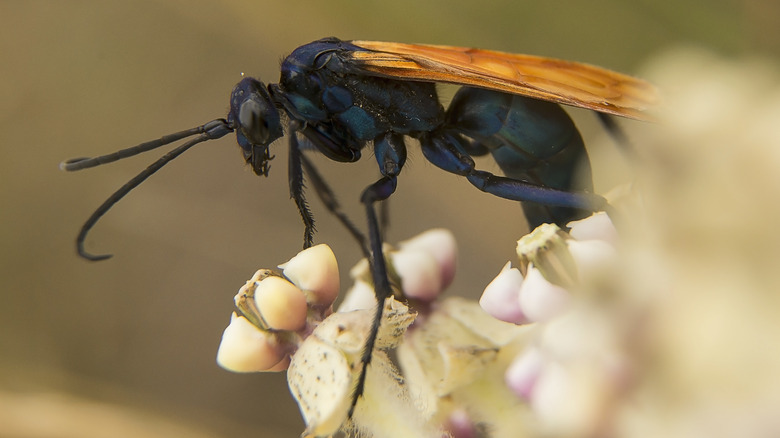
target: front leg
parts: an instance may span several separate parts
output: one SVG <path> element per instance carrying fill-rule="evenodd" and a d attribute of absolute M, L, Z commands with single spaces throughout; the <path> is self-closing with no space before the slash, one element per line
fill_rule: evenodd
<path fill-rule="evenodd" d="M 297 130 L 292 130 L 289 134 L 289 150 L 288 173 L 288 180 L 290 191 L 290 196 L 294 201 L 301 215 L 304 226 L 304 241 L 303 248 L 306 249 L 312 246 L 315 229 L 314 219 L 307 202 L 305 198 L 303 173 L 302 164 L 302 151 L 297 137 L 298 133 Z"/>
<path fill-rule="evenodd" d="M 337 199 L 335 194 L 315 166 L 303 152 L 299 156 L 307 179 L 313 187 L 320 200 L 331 214 L 335 216 L 357 241 L 361 248 L 365 257 L 369 258 L 369 249 L 367 245 L 367 239 L 342 209 Z"/>

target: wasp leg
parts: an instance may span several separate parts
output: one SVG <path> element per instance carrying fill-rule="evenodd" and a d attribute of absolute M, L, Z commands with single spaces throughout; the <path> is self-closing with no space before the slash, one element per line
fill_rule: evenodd
<path fill-rule="evenodd" d="M 390 226 L 390 200 L 386 199 L 378 204 L 378 217 L 380 228 L 382 233 L 381 237 L 382 241 L 386 241 L 386 233 Z"/>
<path fill-rule="evenodd" d="M 380 173 L 385 176 L 397 176 L 400 172 L 407 158 L 407 152 L 403 135 L 397 134 L 391 132 L 380 136 L 374 140 L 374 154 L 379 167 Z M 387 199 L 379 204 L 379 219 L 382 241 L 384 241 L 385 233 L 389 226 L 389 200 Z"/>
<path fill-rule="evenodd" d="M 314 219 L 305 197 L 305 190 L 302 163 L 302 151 L 297 138 L 298 133 L 294 131 L 289 133 L 288 181 L 291 197 L 294 201 L 300 213 L 304 226 L 304 241 L 303 248 L 306 249 L 313 245 L 313 238 L 315 231 Z"/>
<path fill-rule="evenodd" d="M 307 178 L 314 188 L 316 193 L 329 212 L 335 216 L 357 241 L 361 248 L 365 257 L 369 258 L 369 251 L 366 237 L 357 227 L 341 208 L 335 194 L 320 173 L 314 164 L 307 158 L 305 154 L 300 154 L 300 160 Z"/>
<path fill-rule="evenodd" d="M 369 246 L 370 250 L 368 258 L 372 276 L 377 303 L 373 322 L 364 347 L 361 359 L 362 366 L 348 415 L 351 417 L 356 404 L 364 389 L 367 368 L 370 363 L 376 339 L 381 322 L 385 299 L 391 296 L 392 292 L 382 248 L 381 232 L 374 204 L 379 201 L 385 200 L 395 191 L 398 179 L 394 176 L 385 176 L 365 189 L 361 196 L 361 202 L 365 205 L 368 227 Z"/>
<path fill-rule="evenodd" d="M 362 366 L 353 397 L 349 413 L 351 417 L 358 399 L 362 394 L 364 388 L 367 368 L 370 363 L 376 339 L 381 322 L 385 299 L 391 296 L 392 291 L 383 252 L 383 238 L 382 226 L 377 217 L 375 203 L 385 201 L 395 192 L 397 185 L 397 176 L 400 172 L 405 162 L 407 153 L 403 136 L 392 133 L 385 133 L 374 140 L 375 147 L 374 152 L 383 177 L 365 189 L 361 196 L 361 203 L 365 205 L 368 227 L 369 249 L 368 258 L 372 276 L 377 303 L 373 322 L 364 347 L 361 359 Z"/>
<path fill-rule="evenodd" d="M 421 144 L 423 153 L 427 160 L 443 170 L 466 177 L 474 186 L 483 191 L 505 199 L 520 201 L 530 201 L 552 206 L 568 207 L 595 211 L 609 208 L 606 200 L 598 195 L 585 192 L 571 192 L 549 188 L 510 178 L 498 176 L 485 171 L 476 170 L 474 161 L 465 151 L 466 140 L 456 134 L 440 131 L 421 137 Z"/>

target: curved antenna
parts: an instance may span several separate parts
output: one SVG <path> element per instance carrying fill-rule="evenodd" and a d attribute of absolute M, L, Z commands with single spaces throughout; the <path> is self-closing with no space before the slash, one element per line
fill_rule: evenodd
<path fill-rule="evenodd" d="M 76 239 L 76 245 L 78 254 L 87 260 L 98 261 L 110 258 L 111 254 L 94 255 L 84 250 L 84 242 L 87 234 L 100 218 L 114 205 L 133 189 L 165 165 L 194 145 L 206 141 L 220 138 L 233 131 L 233 127 L 224 119 L 217 119 L 198 127 L 170 135 L 107 155 L 91 158 L 72 159 L 62 163 L 60 167 L 64 170 L 73 171 L 108 163 L 159 147 L 189 136 L 200 133 L 201 135 L 177 147 L 160 158 L 122 186 L 101 204 L 92 214 L 83 225 Z"/>
<path fill-rule="evenodd" d="M 223 119 L 216 119 L 197 127 L 164 136 L 159 139 L 147 142 L 108 154 L 92 158 L 78 158 L 70 159 L 60 163 L 60 169 L 64 171 L 74 171 L 106 164 L 136 155 L 171 143 L 196 134 L 208 133 L 222 126 L 227 126 L 227 121 Z M 231 129 L 214 138 L 218 138 L 233 130 Z"/>

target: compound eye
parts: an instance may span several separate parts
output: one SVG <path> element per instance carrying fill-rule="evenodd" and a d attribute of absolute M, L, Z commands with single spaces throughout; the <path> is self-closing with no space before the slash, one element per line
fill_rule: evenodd
<path fill-rule="evenodd" d="M 253 99 L 248 99 L 241 103 L 238 114 L 238 121 L 242 132 L 252 144 L 265 144 L 269 138 L 269 128 L 268 123 L 265 117 L 263 105 Z"/>

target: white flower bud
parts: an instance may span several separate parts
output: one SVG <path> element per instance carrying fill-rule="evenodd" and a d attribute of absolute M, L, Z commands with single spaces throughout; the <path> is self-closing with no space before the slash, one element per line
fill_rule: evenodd
<path fill-rule="evenodd" d="M 285 276 L 306 293 L 308 302 L 317 306 L 330 306 L 337 298 L 340 286 L 337 262 L 335 256 L 329 246 L 325 244 L 321 244 L 309 248 L 302 251 L 286 263 L 279 265 Z"/>
<path fill-rule="evenodd" d="M 575 239 L 580 241 L 591 240 L 599 240 L 607 242 L 614 245 L 618 240 L 618 234 L 608 215 L 604 212 L 597 212 L 590 216 L 581 220 L 573 221 L 567 224 L 570 228 L 569 234 Z"/>
<path fill-rule="evenodd" d="M 617 257 L 617 250 L 609 243 L 602 240 L 587 240 L 583 241 L 569 240 L 567 244 L 569 251 L 577 266 L 580 284 L 587 285 L 596 285 L 601 278 L 615 273 Z"/>
<path fill-rule="evenodd" d="M 233 313 L 228 327 L 224 330 L 217 354 L 217 362 L 222 368 L 235 372 L 253 372 L 270 370 L 285 359 L 285 352 L 274 336 L 257 328 L 246 319 Z"/>
<path fill-rule="evenodd" d="M 530 265 L 524 281 L 520 287 L 519 296 L 519 302 L 522 313 L 531 321 L 538 322 L 547 321 L 561 314 L 568 306 L 570 300 L 570 296 L 568 291 L 561 287 L 553 284 L 546 280 L 539 270 L 532 265 Z"/>
<path fill-rule="evenodd" d="M 281 277 L 269 277 L 257 283 L 254 296 L 255 304 L 262 318 L 271 329 L 296 331 L 303 328 L 306 322 L 307 310 L 306 298 L 301 290 L 291 283 Z"/>

